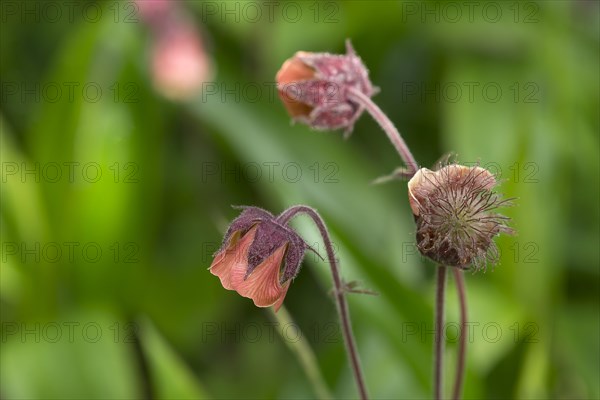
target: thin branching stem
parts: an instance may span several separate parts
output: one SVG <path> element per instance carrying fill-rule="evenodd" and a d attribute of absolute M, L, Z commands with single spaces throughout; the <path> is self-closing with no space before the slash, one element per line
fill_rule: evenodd
<path fill-rule="evenodd" d="M 461 398 L 464 379 L 466 356 L 467 334 L 467 302 L 463 271 L 457 268 L 453 268 L 454 277 L 456 282 L 459 299 L 460 313 L 460 339 L 458 345 L 458 350 L 456 372 L 452 398 L 456 400 Z"/>
<path fill-rule="evenodd" d="M 349 99 L 353 101 L 366 109 L 376 122 L 380 125 L 406 165 L 408 169 L 409 174 L 412 175 L 419 169 L 416 161 L 410 150 L 398 130 L 381 109 L 367 96 L 359 90 L 354 88 L 349 88 L 348 91 Z"/>
<path fill-rule="evenodd" d="M 352 329 L 348 307 L 345 296 L 344 286 L 340 275 L 339 268 L 328 231 L 323 220 L 316 210 L 306 206 L 299 205 L 292 207 L 285 211 L 276 219 L 283 225 L 287 224 L 290 220 L 299 214 L 304 214 L 309 216 L 313 221 L 317 227 L 323 240 L 332 273 L 334 285 L 334 292 L 338 311 L 342 326 L 342 331 L 351 369 L 355 379 L 361 400 L 369 399 L 363 375 Z"/>
<path fill-rule="evenodd" d="M 443 379 L 443 357 L 445 340 L 444 339 L 444 319 L 446 276 L 446 266 L 440 265 L 437 269 L 436 296 L 435 315 L 435 319 L 434 356 L 434 399 L 439 400 L 442 398 Z"/>

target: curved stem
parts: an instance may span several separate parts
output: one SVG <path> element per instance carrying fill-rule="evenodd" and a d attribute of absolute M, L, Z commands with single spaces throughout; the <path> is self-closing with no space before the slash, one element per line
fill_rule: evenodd
<path fill-rule="evenodd" d="M 344 340 L 350 363 L 361 399 L 367 399 L 368 397 L 365 383 L 353 334 L 348 307 L 344 293 L 344 287 L 340 276 L 339 269 L 329 234 L 324 222 L 316 210 L 306 206 L 298 205 L 290 208 L 282 213 L 277 219 L 279 223 L 285 225 L 293 218 L 299 214 L 306 214 L 311 218 L 317 227 L 323 240 L 330 266 L 334 282 L 335 296 L 338 311 L 341 321 Z"/>
<path fill-rule="evenodd" d="M 467 334 L 467 307 L 466 292 L 464 280 L 463 271 L 455 267 L 453 270 L 459 296 L 460 312 L 460 321 L 461 329 L 460 340 L 458 346 L 457 366 L 452 399 L 457 400 L 461 398 L 465 369 L 466 354 Z"/>
<path fill-rule="evenodd" d="M 412 175 L 418 170 L 417 162 L 397 129 L 382 110 L 367 96 L 359 90 L 350 87 L 348 90 L 349 99 L 364 107 L 385 132 L 409 170 Z"/>
<path fill-rule="evenodd" d="M 434 358 L 434 399 L 438 400 L 442 398 L 443 373 L 444 331 L 444 310 L 445 298 L 446 276 L 446 266 L 440 265 L 437 270 L 435 319 Z"/>

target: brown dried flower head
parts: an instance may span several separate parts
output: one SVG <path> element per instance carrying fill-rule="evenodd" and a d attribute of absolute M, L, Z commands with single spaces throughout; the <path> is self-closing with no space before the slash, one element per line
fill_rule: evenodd
<path fill-rule="evenodd" d="M 436 171 L 423 168 L 417 171 L 408 184 L 409 200 L 417 226 L 416 240 L 419 251 L 425 256 L 438 263 L 463 269 L 469 269 L 471 265 L 477 270 L 485 269 L 488 263 L 495 264 L 498 260 L 498 250 L 493 240 L 500 233 L 512 234 L 513 230 L 507 226 L 509 218 L 493 212 L 499 207 L 510 205 L 510 200 L 503 200 L 500 195 L 492 190 L 498 183 L 494 175 L 482 167 L 468 167 L 456 164 L 449 164 Z"/>

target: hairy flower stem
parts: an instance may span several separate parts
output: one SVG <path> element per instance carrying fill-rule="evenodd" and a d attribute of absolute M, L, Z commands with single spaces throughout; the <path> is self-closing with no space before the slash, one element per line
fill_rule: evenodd
<path fill-rule="evenodd" d="M 442 398 L 443 374 L 443 367 L 444 337 L 444 312 L 445 298 L 446 276 L 446 267 L 442 265 L 437 268 L 437 287 L 435 313 L 435 319 L 434 358 L 434 399 L 439 400 Z"/>
<path fill-rule="evenodd" d="M 452 399 L 457 400 L 461 398 L 464 377 L 466 356 L 467 332 L 467 307 L 466 292 L 464 280 L 463 271 L 457 268 L 453 268 L 454 277 L 456 282 L 459 297 L 460 313 L 460 323 L 461 329 L 460 340 L 458 346 L 457 366 Z"/>
<path fill-rule="evenodd" d="M 367 96 L 359 90 L 354 88 L 348 88 L 348 98 L 366 109 L 369 113 L 385 132 L 409 170 L 411 177 L 418 169 L 417 162 L 397 129 L 381 109 Z"/>
<path fill-rule="evenodd" d="M 344 292 L 344 287 L 340 276 L 338 264 L 333 249 L 329 234 L 324 222 L 316 210 L 306 206 L 298 205 L 290 208 L 284 212 L 276 219 L 283 225 L 287 224 L 290 220 L 299 214 L 306 214 L 311 218 L 317 227 L 323 240 L 333 277 L 337 307 L 341 319 L 343 336 L 350 363 L 361 399 L 368 399 L 366 387 L 352 330 L 349 312 Z"/>

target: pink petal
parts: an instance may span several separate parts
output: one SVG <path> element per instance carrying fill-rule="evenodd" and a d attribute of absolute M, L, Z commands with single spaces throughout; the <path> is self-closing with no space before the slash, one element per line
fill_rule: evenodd
<path fill-rule="evenodd" d="M 279 95 L 285 106 L 289 114 L 293 117 L 298 117 L 302 116 L 307 117 L 312 109 L 310 105 L 304 103 L 295 97 L 290 95 L 292 90 L 296 88 L 300 88 L 300 82 L 313 78 L 315 71 L 301 61 L 298 55 L 308 54 L 303 52 L 298 52 L 293 58 L 286 60 L 276 76 L 276 83 L 277 81 Z"/>
<path fill-rule="evenodd" d="M 234 286 L 231 279 L 233 269 L 247 270 L 248 266 L 247 261 L 247 256 L 249 248 L 254 239 L 257 227 L 253 227 L 238 241 L 240 235 L 239 231 L 233 234 L 226 249 L 217 254 L 209 269 L 211 273 L 219 278 L 223 287 L 228 290 L 235 290 Z"/>
<path fill-rule="evenodd" d="M 277 301 L 273 306 L 274 307 L 274 311 L 277 312 L 280 308 L 282 305 L 287 293 L 291 280 L 289 280 L 283 285 L 282 289 L 282 293 Z"/>
<path fill-rule="evenodd" d="M 302 52 L 298 52 L 291 59 L 286 60 L 276 75 L 276 82 L 281 85 L 305 80 L 314 78 L 315 70 L 303 62 L 301 58 L 309 55 L 311 53 Z"/>
<path fill-rule="evenodd" d="M 241 296 L 249 298 L 253 300 L 255 305 L 259 307 L 267 307 L 273 305 L 285 295 L 285 291 L 279 281 L 281 264 L 287 248 L 287 242 L 276 250 L 259 265 L 253 271 L 248 277 L 245 277 L 247 268 L 241 268 L 236 265 L 231 271 L 231 283 L 234 288 Z"/>

